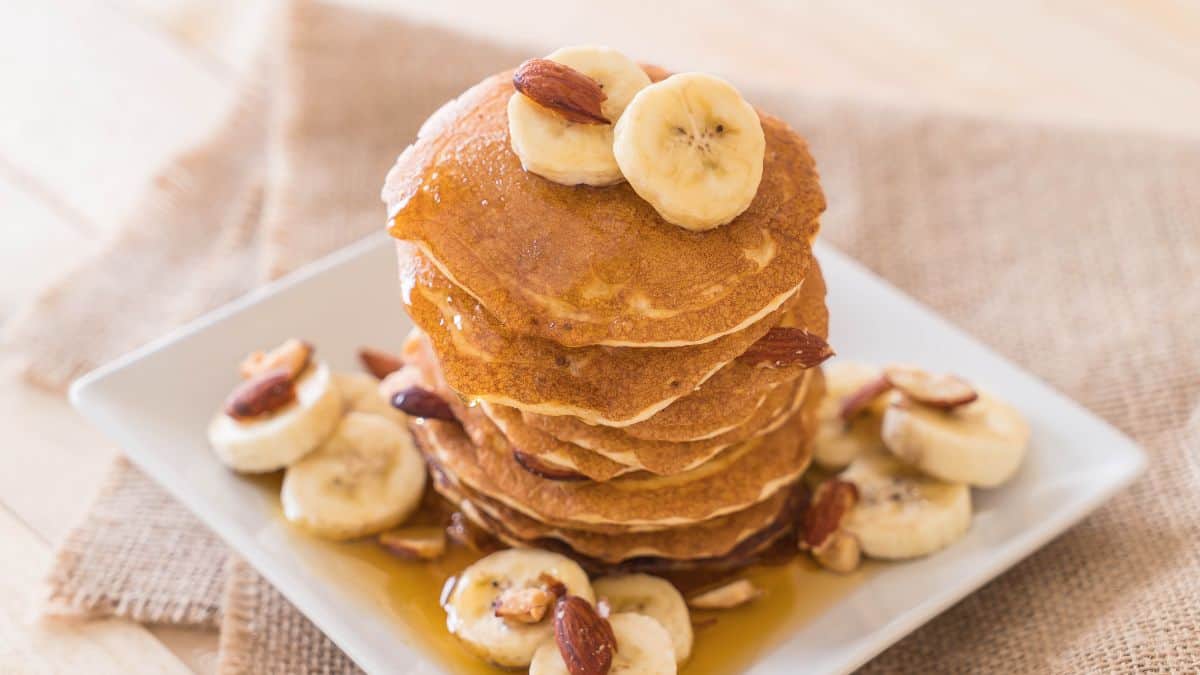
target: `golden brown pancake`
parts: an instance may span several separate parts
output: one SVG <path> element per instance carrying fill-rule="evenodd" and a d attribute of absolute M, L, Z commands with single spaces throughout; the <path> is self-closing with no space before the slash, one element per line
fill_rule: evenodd
<path fill-rule="evenodd" d="M 577 553 L 608 563 L 618 563 L 631 558 L 649 556 L 671 559 L 711 558 L 727 555 L 748 538 L 772 524 L 791 504 L 791 493 L 787 490 L 780 490 L 769 498 L 744 510 L 685 527 L 651 532 L 599 533 L 549 526 L 476 492 L 441 483 L 434 483 L 437 490 L 453 502 L 457 503 L 466 514 L 489 530 L 524 543 L 553 539 L 564 543 Z"/>
<path fill-rule="evenodd" d="M 686 441 L 708 439 L 745 424 L 764 402 L 772 389 L 782 383 L 793 381 L 804 371 L 798 368 L 755 368 L 735 360 L 720 370 L 695 391 L 679 399 L 649 419 L 614 430 L 638 439 L 661 441 Z M 825 305 L 825 284 L 818 265 L 814 264 L 793 308 L 794 322 L 783 322 L 802 326 L 819 335 L 826 336 L 828 329 L 828 312 Z M 606 427 L 588 424 L 572 416 L 550 416 L 522 411 L 525 423 L 561 439 L 587 447 L 612 433 Z"/>
<path fill-rule="evenodd" d="M 409 244 L 398 242 L 401 282 L 406 309 L 413 320 L 429 337 L 448 383 L 461 395 L 543 414 L 576 416 L 589 423 L 618 426 L 644 420 L 695 388 L 782 321 L 786 308 L 798 303 L 805 294 L 823 296 L 823 288 L 812 291 L 803 286 L 796 298 L 746 329 L 704 344 L 668 349 L 590 346 L 570 349 L 546 339 L 513 335 L 469 295 L 453 284 Z"/>
<path fill-rule="evenodd" d="M 511 447 L 500 433 L 486 439 L 477 447 L 459 424 L 431 420 L 413 425 L 414 435 L 425 452 L 459 482 L 535 519 L 551 524 L 590 530 L 602 525 L 619 525 L 629 529 L 660 529 L 690 524 L 741 510 L 770 497 L 777 491 L 795 482 L 810 462 L 809 444 L 815 407 L 823 390 L 823 379 L 817 370 L 803 409 L 775 431 L 731 447 L 700 467 L 669 477 L 638 474 L 622 476 L 606 482 L 565 482 L 542 479 L 526 471 L 514 460 Z"/>
<path fill-rule="evenodd" d="M 577 467 L 576 458 L 585 453 L 602 456 L 616 463 L 662 475 L 672 475 L 692 468 L 712 458 L 731 445 L 774 430 L 792 416 L 803 402 L 805 377 L 777 387 L 770 392 L 767 402 L 758 409 L 745 424 L 710 439 L 679 442 L 636 439 L 611 428 L 603 428 L 611 432 L 605 439 L 588 446 L 566 442 L 525 423 L 518 410 L 484 403 L 480 406 L 513 446 L 567 468 Z"/>
<path fill-rule="evenodd" d="M 766 141 L 763 178 L 750 208 L 726 226 L 695 233 L 667 223 L 626 184 L 600 188 L 557 184 L 525 171 L 509 144 L 506 104 L 513 91 L 510 70 L 488 78 L 439 110 L 424 124 L 415 143 L 401 153 L 382 190 L 395 238 L 415 242 L 450 280 L 471 294 L 513 333 L 538 336 L 566 345 L 671 346 L 701 343 L 747 328 L 783 303 L 805 279 L 824 198 L 805 142 L 780 120 L 760 112 Z"/>

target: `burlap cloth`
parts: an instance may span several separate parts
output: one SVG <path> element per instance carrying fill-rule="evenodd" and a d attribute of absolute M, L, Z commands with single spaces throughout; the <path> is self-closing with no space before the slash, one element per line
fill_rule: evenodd
<path fill-rule="evenodd" d="M 866 671 L 1200 671 L 1200 212 L 1200 142 L 1112 135 L 812 99 L 787 91 L 749 92 L 750 99 L 787 119 L 812 141 L 830 201 L 823 237 L 1132 435 L 1153 455 L 1148 475 L 1080 525 L 877 658 Z M 262 68 L 224 124 L 209 140 L 166 167 L 110 246 L 35 299 L 26 314 L 10 326 L 10 337 L 27 358 L 30 378 L 58 388 L 77 374 L 267 280 L 382 226 L 379 186 L 389 165 L 431 111 L 481 76 L 548 49 L 513 50 L 402 19 L 309 2 L 294 2 L 285 8 Z M 50 577 L 49 614 L 130 616 L 140 621 L 220 626 L 222 673 L 328 673 L 354 670 L 353 664 L 278 594 L 185 511 L 129 465 L 120 461 L 88 518 L 65 539 Z"/>

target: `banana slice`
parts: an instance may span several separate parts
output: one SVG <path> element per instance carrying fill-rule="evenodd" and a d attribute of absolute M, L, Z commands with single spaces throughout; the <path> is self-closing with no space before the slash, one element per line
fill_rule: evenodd
<path fill-rule="evenodd" d="M 970 491 L 966 485 L 946 483 L 926 476 L 884 452 L 875 452 L 861 456 L 839 475 L 840 479 L 854 484 L 858 488 L 859 500 L 842 528 L 857 538 L 863 552 L 870 557 L 886 559 L 903 559 L 923 556 L 944 548 L 961 537 L 969 527 L 972 518 Z"/>
<path fill-rule="evenodd" d="M 334 373 L 334 380 L 341 394 L 345 411 L 355 411 L 374 414 L 390 419 L 403 427 L 407 425 L 409 417 L 391 405 L 380 389 L 380 381 L 365 373 L 351 372 Z"/>
<path fill-rule="evenodd" d="M 298 460 L 313 450 L 332 432 L 342 413 L 341 397 L 328 367 L 325 363 L 312 363 L 295 383 L 295 401 L 280 410 L 260 418 L 238 420 L 223 412 L 216 415 L 208 427 L 208 437 L 215 453 L 222 462 L 239 472 L 258 473 L 276 471 Z"/>
<path fill-rule="evenodd" d="M 844 468 L 859 455 L 882 447 L 880 432 L 883 412 L 886 408 L 886 397 L 881 396 L 847 421 L 841 412 L 846 399 L 881 377 L 882 373 L 880 369 L 862 363 L 847 361 L 837 361 L 823 368 L 827 391 L 818 409 L 818 426 L 813 443 L 814 461 L 822 468 L 833 471 Z"/>
<path fill-rule="evenodd" d="M 690 657 L 693 641 L 693 632 L 690 615 L 686 602 L 674 585 L 664 579 L 644 574 L 632 574 L 618 576 L 604 577 L 593 582 L 593 587 L 598 598 L 606 599 L 614 613 L 631 612 L 648 616 L 659 622 L 670 636 L 677 662 L 681 664 Z"/>
<path fill-rule="evenodd" d="M 529 666 L 537 647 L 547 641 L 554 643 L 553 611 L 545 611 L 536 623 L 497 616 L 497 610 L 507 599 L 534 589 L 547 589 L 556 582 L 564 586 L 567 593 L 594 603 L 594 594 L 586 574 L 578 564 L 562 555 L 538 549 L 519 548 L 500 551 L 484 557 L 467 568 L 460 574 L 444 604 L 448 629 L 477 654 L 489 662 L 505 667 L 515 668 Z"/>
<path fill-rule="evenodd" d="M 761 181 L 765 151 L 765 136 L 757 113 L 728 82 L 705 73 L 686 73 L 672 76 L 639 91 L 615 125 L 613 152 L 622 173 L 636 192 L 653 206 L 666 221 L 689 230 L 707 230 L 729 222 L 749 208 Z"/>
<path fill-rule="evenodd" d="M 331 437 L 314 452 L 287 468 L 282 486 L 281 497 L 285 518 L 322 537 L 339 540 L 374 534 L 398 525 L 416 509 L 422 497 L 426 480 L 426 466 L 407 429 L 384 417 L 362 412 L 350 412 L 342 420 Z"/>
<path fill-rule="evenodd" d="M 609 672 L 625 675 L 669 675 L 677 672 L 677 661 L 671 637 L 663 626 L 656 619 L 637 613 L 615 613 L 608 619 L 616 638 L 617 648 Z M 553 640 L 539 647 L 533 657 L 529 670 L 529 675 L 570 675 L 556 644 Z"/>
<path fill-rule="evenodd" d="M 981 391 L 975 401 L 945 411 L 921 404 L 894 391 L 882 421 L 882 439 L 887 448 L 897 456 L 932 476 L 951 482 L 959 482 L 981 487 L 992 487 L 1007 481 L 1016 472 L 1026 453 L 1031 430 L 1018 411 L 996 398 Z"/>
<path fill-rule="evenodd" d="M 581 124 L 568 121 L 517 92 L 510 99 L 507 108 L 510 143 L 526 170 L 560 184 L 604 186 L 616 184 L 624 179 L 613 153 L 613 124 Z M 612 48 L 593 46 L 575 46 L 557 50 L 545 58 L 567 66 L 597 81 L 608 96 L 600 106 L 605 117 L 615 124 L 636 93 L 650 84 L 650 79 L 637 63 Z"/>

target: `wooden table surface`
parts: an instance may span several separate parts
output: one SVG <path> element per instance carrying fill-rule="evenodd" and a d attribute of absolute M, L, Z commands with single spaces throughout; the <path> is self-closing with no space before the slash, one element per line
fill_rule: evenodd
<path fill-rule="evenodd" d="M 1200 4 L 1186 0 L 1074 0 L 986 3 L 755 0 L 732 3 L 690 2 L 680 8 L 622 0 L 601 3 L 452 1 L 370 0 L 371 5 L 388 6 L 508 41 L 547 46 L 584 42 L 609 43 L 647 60 L 719 72 L 740 81 L 781 84 L 834 95 L 879 98 L 1006 116 L 1200 136 Z M 271 0 L 13 0 L 0 7 L 0 257 L 0 322 L 12 316 L 32 291 L 102 243 L 158 165 L 213 125 L 246 64 L 270 10 Z M 116 449 L 73 414 L 63 399 L 31 388 L 18 380 L 16 354 L 0 351 L 0 417 L 13 439 L 0 447 L 0 673 L 210 673 L 216 665 L 216 636 L 210 632 L 143 627 L 119 620 L 69 624 L 33 620 L 39 586 L 55 544 L 86 509 Z"/>

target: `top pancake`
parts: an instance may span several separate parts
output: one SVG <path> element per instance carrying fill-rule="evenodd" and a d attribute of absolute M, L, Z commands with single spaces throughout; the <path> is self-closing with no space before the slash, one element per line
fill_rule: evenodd
<path fill-rule="evenodd" d="M 475 297 L 513 333 L 544 337 L 567 346 L 601 345 L 666 347 L 700 343 L 746 328 L 785 302 L 803 282 L 824 199 L 806 143 L 780 120 L 760 113 L 767 143 L 763 179 L 749 209 L 729 224 L 704 232 L 691 232 L 666 222 L 626 184 L 609 187 L 564 186 L 524 171 L 508 140 L 506 104 L 513 91 L 510 71 L 489 77 L 431 116 L 390 172 L 384 190 L 393 236 L 416 243 L 450 280 Z"/>

